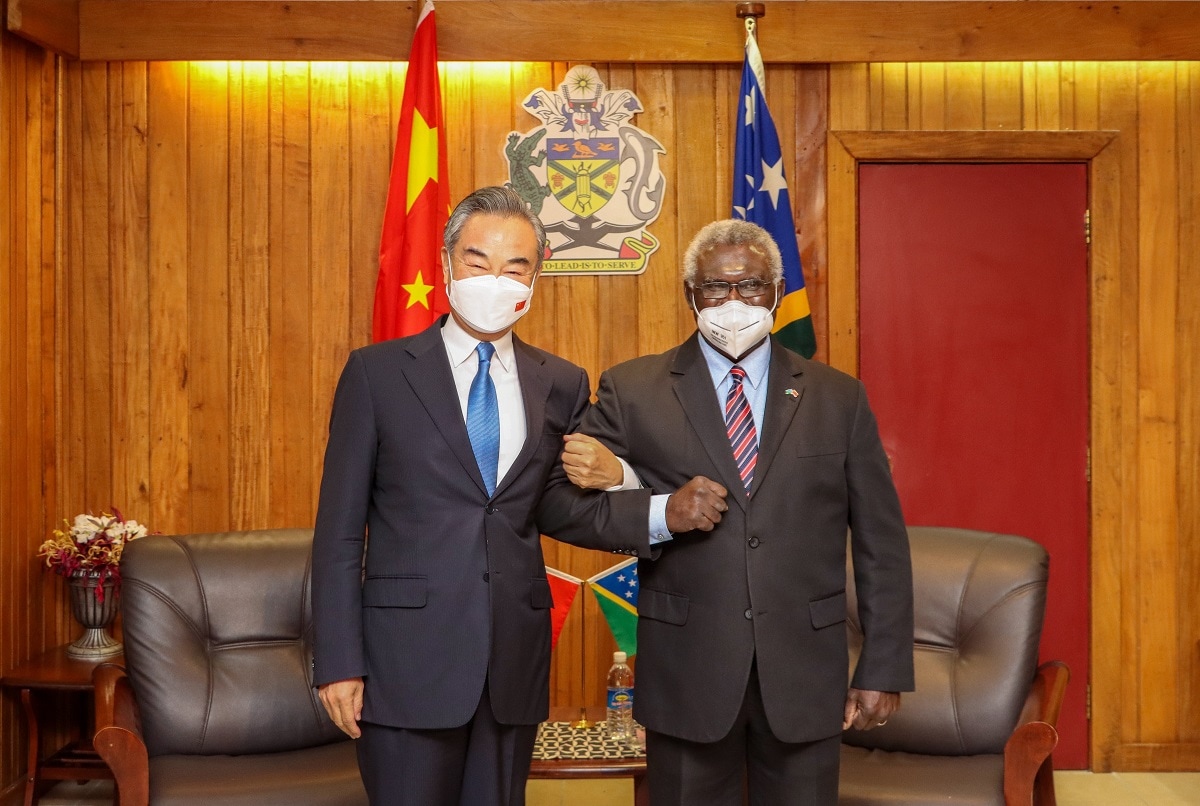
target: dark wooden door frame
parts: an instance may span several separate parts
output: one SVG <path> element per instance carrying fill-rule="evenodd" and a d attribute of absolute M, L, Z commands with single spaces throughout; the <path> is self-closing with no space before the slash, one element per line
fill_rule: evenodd
<path fill-rule="evenodd" d="M 829 364 L 857 376 L 859 363 L 858 328 L 858 167 L 861 162 L 1086 162 L 1088 166 L 1088 204 L 1093 234 L 1089 257 L 1090 403 L 1089 407 L 1091 467 L 1115 469 L 1091 474 L 1089 507 L 1091 615 L 1090 670 L 1071 670 L 1075 677 L 1091 683 L 1090 768 L 1106 771 L 1120 742 L 1120 653 L 1110 650 L 1121 645 L 1120 519 L 1113 506 L 1102 503 L 1121 500 L 1121 468 L 1125 465 L 1121 441 L 1122 394 L 1119 373 L 1113 369 L 1122 365 L 1122 311 L 1120 230 L 1121 192 L 1118 131 L 1059 132 L 1055 131 L 830 131 L 827 140 L 828 171 L 827 176 L 829 266 L 828 279 Z"/>

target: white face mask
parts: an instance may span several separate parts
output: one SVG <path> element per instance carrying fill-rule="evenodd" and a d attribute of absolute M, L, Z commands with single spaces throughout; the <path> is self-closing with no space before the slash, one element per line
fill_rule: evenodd
<path fill-rule="evenodd" d="M 461 279 L 451 279 L 448 296 L 452 308 L 465 322 L 478 332 L 490 334 L 503 331 L 510 327 L 529 310 L 533 288 L 508 277 L 487 274 Z"/>
<path fill-rule="evenodd" d="M 693 297 L 692 304 L 697 314 L 699 330 L 706 340 L 720 351 L 737 360 L 769 334 L 773 325 L 773 309 L 747 304 L 739 300 L 729 300 L 720 305 L 698 310 Z"/>

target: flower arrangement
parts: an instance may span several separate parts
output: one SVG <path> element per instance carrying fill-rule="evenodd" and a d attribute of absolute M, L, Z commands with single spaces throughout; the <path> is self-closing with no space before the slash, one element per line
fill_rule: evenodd
<path fill-rule="evenodd" d="M 54 536 L 41 544 L 37 556 L 45 558 L 46 566 L 58 574 L 68 578 L 85 574 L 97 575 L 96 597 L 102 601 L 104 584 L 110 581 L 118 585 L 120 580 L 119 565 L 126 542 L 148 535 L 148 528 L 131 519 L 127 520 L 114 507 L 112 511 L 98 515 L 82 514 L 76 516 L 73 524 L 64 519 L 64 529 L 53 529 Z"/>

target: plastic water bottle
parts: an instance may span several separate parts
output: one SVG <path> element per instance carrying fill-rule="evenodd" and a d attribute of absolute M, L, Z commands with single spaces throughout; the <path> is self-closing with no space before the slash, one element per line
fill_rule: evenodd
<path fill-rule="evenodd" d="M 628 744 L 635 740 L 633 717 L 634 675 L 627 663 L 626 652 L 618 651 L 613 654 L 613 663 L 607 675 L 607 731 L 611 740 Z"/>

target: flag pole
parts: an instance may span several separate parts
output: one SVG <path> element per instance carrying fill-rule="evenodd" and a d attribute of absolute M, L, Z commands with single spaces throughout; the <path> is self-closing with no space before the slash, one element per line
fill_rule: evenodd
<path fill-rule="evenodd" d="M 580 665 L 579 669 L 582 677 L 586 679 L 587 644 L 586 640 L 587 632 L 587 603 L 585 594 L 585 600 L 582 604 L 580 615 L 580 631 L 583 637 L 580 643 Z M 587 706 L 581 705 L 579 711 L 579 717 L 577 721 L 570 723 L 573 730 L 587 730 L 595 725 L 589 720 L 587 714 Z"/>

